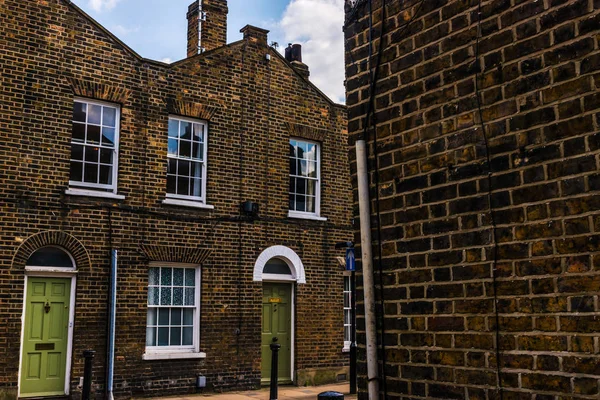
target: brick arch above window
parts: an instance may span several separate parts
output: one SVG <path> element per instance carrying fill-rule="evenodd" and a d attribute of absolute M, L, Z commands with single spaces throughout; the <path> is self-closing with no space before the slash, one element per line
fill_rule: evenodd
<path fill-rule="evenodd" d="M 327 130 L 314 128 L 308 126 L 286 122 L 285 125 L 288 132 L 291 137 L 297 137 L 311 140 L 319 142 L 323 142 L 328 134 Z"/>
<path fill-rule="evenodd" d="M 179 115 L 209 121 L 214 115 L 217 111 L 218 107 L 182 100 L 169 100 L 167 105 L 168 111 L 171 114 Z"/>
<path fill-rule="evenodd" d="M 73 78 L 68 78 L 69 84 L 75 96 L 79 96 L 94 99 L 102 100 L 115 103 L 125 104 L 131 96 L 132 90 L 127 88 L 112 86 L 94 82 L 88 80 Z"/>
<path fill-rule="evenodd" d="M 285 246 L 278 245 L 272 246 L 266 249 L 260 254 L 255 263 L 253 274 L 253 281 L 263 281 L 263 270 L 268 261 L 274 258 L 284 259 L 288 265 L 292 270 L 292 275 L 295 279 L 296 283 L 301 284 L 306 284 L 306 278 L 303 264 L 299 256 L 291 249 Z"/>
<path fill-rule="evenodd" d="M 73 257 L 77 270 L 89 270 L 91 267 L 91 260 L 88 252 L 84 246 L 77 238 L 70 234 L 62 231 L 53 230 L 41 232 L 30 236 L 18 247 L 13 258 L 12 264 L 12 268 L 23 270 L 27 261 L 34 252 L 42 247 L 53 246 L 60 247 L 69 253 Z"/>
<path fill-rule="evenodd" d="M 155 245 L 143 245 L 139 248 L 146 258 L 150 261 L 175 262 L 178 263 L 201 264 L 208 258 L 211 253 L 211 249 L 201 248 L 192 248 Z"/>

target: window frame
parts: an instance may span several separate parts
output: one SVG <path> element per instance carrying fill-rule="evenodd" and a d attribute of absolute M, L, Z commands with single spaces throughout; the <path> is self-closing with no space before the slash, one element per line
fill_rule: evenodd
<path fill-rule="evenodd" d="M 150 306 L 148 297 L 150 285 L 149 278 L 149 274 L 150 268 L 166 268 L 173 269 L 178 268 L 195 270 L 195 304 L 193 308 L 194 312 L 193 321 L 193 344 L 185 346 L 184 345 L 176 346 L 171 345 L 165 346 L 149 346 L 145 343 L 145 351 L 143 355 L 144 360 L 170 359 L 185 358 L 203 358 L 207 355 L 200 351 L 200 340 L 201 296 L 201 268 L 198 264 L 163 262 L 151 262 L 146 273 L 148 280 L 146 286 L 146 318 L 145 322 L 146 332 L 148 327 L 148 312 L 150 308 L 157 309 L 164 308 L 169 309 L 182 307 L 173 305 L 169 306 Z M 147 341 L 147 332 L 144 336 L 144 341 Z"/>
<path fill-rule="evenodd" d="M 290 145 L 292 140 L 299 142 L 303 142 L 315 145 L 316 149 L 316 175 L 315 200 L 315 211 L 313 212 L 293 210 L 289 208 L 289 197 L 292 193 L 288 191 L 288 217 L 292 218 L 311 219 L 324 221 L 327 219 L 320 216 L 321 200 L 321 181 L 322 143 L 316 141 L 298 137 L 290 137 L 288 141 L 288 146 Z M 309 180 L 314 180 L 311 178 L 298 175 L 292 175 L 290 170 L 288 170 L 288 188 L 291 178 L 303 178 Z M 288 153 L 288 162 L 291 157 Z"/>
<path fill-rule="evenodd" d="M 117 196 L 118 182 L 119 157 L 120 139 L 121 111 L 121 104 L 108 102 L 100 100 L 81 97 L 73 97 L 73 107 L 76 102 L 100 106 L 103 107 L 109 107 L 115 109 L 115 133 L 113 153 L 112 172 L 112 184 L 89 183 L 89 182 L 71 180 L 71 172 L 69 169 L 69 188 L 66 194 L 78 194 L 96 196 L 101 197 L 108 196 Z M 70 145 L 81 145 L 88 147 L 93 145 L 87 143 L 87 139 L 83 142 L 73 142 L 73 123 L 81 121 L 75 121 L 72 114 L 71 121 L 71 134 Z M 72 149 L 70 149 L 69 164 L 73 161 L 81 161 L 85 163 L 85 156 L 83 160 L 73 160 L 72 155 Z M 87 118 L 84 126 L 88 126 Z M 106 148 L 99 144 L 98 145 L 99 148 Z M 100 166 L 99 160 L 96 165 Z M 102 137 L 102 131 L 99 136 Z"/>
<path fill-rule="evenodd" d="M 167 174 L 166 172 L 167 186 L 165 189 L 165 199 L 163 203 L 168 204 L 188 206 L 193 207 L 197 205 L 206 205 L 210 208 L 207 204 L 207 195 L 206 191 L 207 185 L 207 176 L 208 162 L 207 158 L 208 150 L 208 121 L 171 114 L 168 116 L 167 133 Z M 204 126 L 204 133 L 202 161 L 193 160 L 192 158 L 188 159 L 182 158 L 178 156 L 170 156 L 168 149 L 168 133 L 170 122 L 173 120 L 181 121 Z M 197 196 L 174 194 L 168 192 L 168 164 L 170 159 L 181 160 L 200 163 L 202 167 L 202 174 L 201 178 L 202 182 L 201 187 L 202 196 Z"/>
<path fill-rule="evenodd" d="M 344 330 L 343 337 L 344 340 L 343 351 L 349 351 L 351 346 L 352 331 L 351 333 L 352 325 L 352 279 L 351 275 L 343 275 L 344 284 L 343 289 L 343 326 Z M 345 298 L 347 294 L 349 303 L 347 308 L 345 302 Z M 346 316 L 348 313 L 348 323 L 346 323 Z M 346 336 L 346 329 L 348 329 L 348 339 Z M 348 287 L 345 286 L 348 285 Z"/>

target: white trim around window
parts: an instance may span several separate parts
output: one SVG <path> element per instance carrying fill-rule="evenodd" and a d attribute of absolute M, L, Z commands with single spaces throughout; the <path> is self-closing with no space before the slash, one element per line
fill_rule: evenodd
<path fill-rule="evenodd" d="M 198 204 L 206 205 L 207 156 L 208 134 L 208 125 L 206 121 L 170 115 L 168 123 L 167 168 L 167 184 L 165 204 L 188 206 L 192 206 L 191 202 Z"/>
<path fill-rule="evenodd" d="M 98 197 L 109 197 L 117 192 L 120 119 L 120 105 L 101 101 L 75 97 L 73 105 L 69 187 L 67 194 L 94 196 L 88 192 L 102 193 L 107 195 Z"/>
<path fill-rule="evenodd" d="M 204 358 L 206 353 L 200 352 L 200 297 L 201 271 L 199 265 L 162 262 L 151 262 L 148 272 L 147 303 L 146 342 L 145 352 L 141 358 L 147 360 Z"/>
<path fill-rule="evenodd" d="M 317 142 L 307 140 L 298 138 L 290 138 L 289 145 L 289 209 L 288 216 L 292 218 L 299 218 L 323 221 L 327 219 L 320 216 L 321 188 L 321 145 Z"/>

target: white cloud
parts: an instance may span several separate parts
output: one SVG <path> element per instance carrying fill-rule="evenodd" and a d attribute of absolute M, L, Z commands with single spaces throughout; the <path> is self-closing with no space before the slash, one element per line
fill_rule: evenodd
<path fill-rule="evenodd" d="M 116 4 L 121 0 L 88 0 L 89 6 L 94 10 L 97 12 L 101 12 L 104 10 L 110 10 L 116 6 Z"/>
<path fill-rule="evenodd" d="M 280 43 L 279 49 L 283 52 L 288 43 L 300 43 L 302 47 L 302 56 L 303 62 L 310 67 L 310 79 L 315 85 L 336 102 L 345 102 L 345 92 L 343 84 L 344 78 L 344 48 L 342 27 L 344 20 L 344 0 L 291 0 L 284 13 L 279 26 L 287 43 Z"/>
<path fill-rule="evenodd" d="M 122 25 L 114 25 L 111 29 L 112 32 L 118 36 L 126 36 L 131 33 L 135 33 L 140 31 L 140 27 L 138 26 L 130 28 L 126 27 Z"/>
<path fill-rule="evenodd" d="M 172 59 L 168 57 L 166 57 L 159 60 L 161 61 L 161 62 L 169 64 L 172 63 Z"/>

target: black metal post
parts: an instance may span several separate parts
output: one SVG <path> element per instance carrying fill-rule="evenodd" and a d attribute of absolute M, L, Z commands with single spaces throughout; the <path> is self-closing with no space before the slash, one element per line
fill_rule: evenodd
<path fill-rule="evenodd" d="M 350 394 L 357 394 L 357 375 L 356 371 L 357 357 L 356 332 L 356 280 L 355 271 L 351 271 L 351 283 L 350 281 L 351 288 L 351 327 L 350 362 Z"/>
<path fill-rule="evenodd" d="M 92 368 L 93 360 L 95 355 L 95 351 L 88 350 L 83 351 L 83 356 L 85 360 L 84 367 L 83 387 L 82 396 L 82 400 L 89 400 L 90 398 L 91 387 L 92 379 Z"/>
<path fill-rule="evenodd" d="M 273 343 L 270 344 L 270 348 L 272 352 L 271 376 L 270 385 L 270 400 L 278 400 L 278 353 L 281 346 L 280 344 L 276 343 L 278 339 L 273 337 Z"/>

